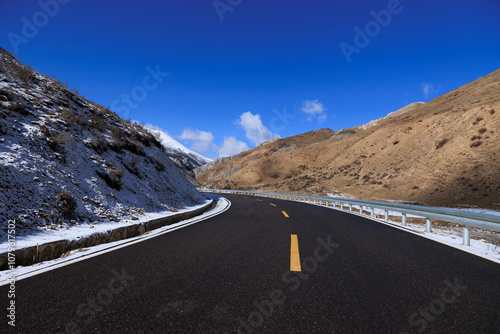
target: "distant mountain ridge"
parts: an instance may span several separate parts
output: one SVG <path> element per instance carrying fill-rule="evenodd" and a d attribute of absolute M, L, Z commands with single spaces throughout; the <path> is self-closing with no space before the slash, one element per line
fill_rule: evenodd
<path fill-rule="evenodd" d="M 337 131 L 323 129 L 282 139 L 241 153 L 227 160 L 214 162 L 195 170 L 199 182 L 205 187 L 235 189 L 248 189 L 297 193 L 322 194 L 339 194 L 367 200 L 390 200 L 441 206 L 479 207 L 500 210 L 500 122 L 500 69 L 426 103 L 414 103 L 364 125 Z"/>
<path fill-rule="evenodd" d="M 362 130 L 366 130 L 381 123 L 383 121 L 389 120 L 400 115 L 404 114 L 413 110 L 417 107 L 425 103 L 423 102 L 414 102 L 404 107 L 399 109 L 396 111 L 390 113 L 384 117 L 374 120 L 370 121 L 370 122 L 360 126 L 358 128 Z"/>

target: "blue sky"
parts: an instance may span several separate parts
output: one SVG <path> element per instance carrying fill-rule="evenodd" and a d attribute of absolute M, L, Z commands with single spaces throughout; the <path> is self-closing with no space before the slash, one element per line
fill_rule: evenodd
<path fill-rule="evenodd" d="M 275 136 L 285 137 L 322 128 L 337 130 L 363 124 L 415 101 L 427 101 L 500 68 L 500 4 L 496 0 L 455 1 L 415 0 L 294 1 L 228 0 L 205 1 L 185 0 L 102 1 L 88 0 L 42 0 L 38 1 L 1 1 L 0 6 L 0 46 L 9 51 L 16 51 L 21 59 L 43 73 L 52 74 L 77 89 L 89 99 L 112 108 L 123 117 L 158 126 L 183 143 L 206 156 L 230 155 Z"/>

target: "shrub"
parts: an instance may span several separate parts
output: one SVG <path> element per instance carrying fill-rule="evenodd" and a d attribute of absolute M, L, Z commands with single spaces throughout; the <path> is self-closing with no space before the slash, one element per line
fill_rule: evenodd
<path fill-rule="evenodd" d="M 140 160 L 141 159 L 137 156 L 133 156 L 130 160 L 130 164 L 132 167 L 136 167 Z"/>
<path fill-rule="evenodd" d="M 99 113 L 93 113 L 90 118 L 90 122 L 89 126 L 90 126 L 100 132 L 103 132 L 107 130 L 109 126 L 109 122 L 105 119 L 103 115 Z"/>
<path fill-rule="evenodd" d="M 122 186 L 121 178 L 122 178 L 124 173 L 122 169 L 118 168 L 111 168 L 108 173 L 100 172 L 102 171 L 97 170 L 96 173 L 99 177 L 105 181 L 108 186 L 119 191 L 120 191 Z"/>
<path fill-rule="evenodd" d="M 482 134 L 488 131 L 487 130 L 486 128 L 482 128 L 477 131 L 481 134 Z"/>
<path fill-rule="evenodd" d="M 24 103 L 20 102 L 10 102 L 9 105 L 9 109 L 22 115 L 27 116 L 31 113 L 29 111 L 26 107 Z"/>
<path fill-rule="evenodd" d="M 21 64 L 20 62 L 13 58 L 12 58 L 2 63 L 2 67 L 4 67 L 7 72 L 11 74 L 18 79 L 28 87 L 33 82 L 35 78 L 34 71 L 30 66 Z"/>
<path fill-rule="evenodd" d="M 60 209 L 60 211 L 65 217 L 70 218 L 73 216 L 77 207 L 77 202 L 75 198 L 65 190 L 61 190 L 58 194 L 56 200 L 57 203 Z"/>
<path fill-rule="evenodd" d="M 119 168 L 113 168 L 109 170 L 109 174 L 112 179 L 119 181 L 121 181 L 122 177 L 123 177 L 124 173 L 123 169 Z"/>
<path fill-rule="evenodd" d="M 100 133 L 95 136 L 89 141 L 87 146 L 89 146 L 95 151 L 100 154 L 108 150 L 109 146 L 105 140 L 102 134 L 101 135 Z"/>
<path fill-rule="evenodd" d="M 478 140 L 482 139 L 482 137 L 477 135 L 473 135 L 475 136 L 471 137 L 471 141 Z"/>
<path fill-rule="evenodd" d="M 491 109 L 490 112 L 491 115 L 495 114 L 495 109 Z"/>
<path fill-rule="evenodd" d="M 150 157 L 150 158 L 158 172 L 163 172 L 165 170 L 165 166 L 158 158 L 154 157 Z"/>
<path fill-rule="evenodd" d="M 475 121 L 474 120 L 473 125 L 477 125 L 479 122 L 483 120 L 483 117 L 477 117 Z"/>
<path fill-rule="evenodd" d="M 52 136 L 51 131 L 48 127 L 44 125 L 40 125 L 39 128 L 43 135 L 44 136 L 47 138 L 51 138 Z"/>
<path fill-rule="evenodd" d="M 395 145 L 399 144 L 399 141 L 396 141 L 392 144 Z"/>
<path fill-rule="evenodd" d="M 482 141 L 480 140 L 476 141 L 475 141 L 469 145 L 471 146 L 469 147 L 474 148 L 480 146 L 482 143 Z"/>
<path fill-rule="evenodd" d="M 58 133 L 53 139 L 56 143 L 60 144 L 64 144 L 72 142 L 74 139 L 72 135 L 66 132 L 61 132 L 63 133 Z"/>
<path fill-rule="evenodd" d="M 111 129 L 111 139 L 112 141 L 117 147 L 122 148 L 126 145 L 125 140 L 126 137 L 127 139 L 127 133 L 119 127 L 116 126 Z"/>
<path fill-rule="evenodd" d="M 449 139 L 445 138 L 437 142 L 436 143 L 436 149 L 439 149 L 443 147 L 448 141 L 448 140 Z"/>
<path fill-rule="evenodd" d="M 58 116 L 58 118 L 64 121 L 69 125 L 88 126 L 89 124 L 88 120 L 82 115 L 79 114 L 69 109 L 65 108 L 63 108 L 60 112 Z"/>
<path fill-rule="evenodd" d="M 1 100 L 5 102 L 10 101 L 12 101 L 14 97 L 12 93 L 6 90 L 2 89 L 0 89 L 0 94 Z"/>
<path fill-rule="evenodd" d="M 127 170 L 132 174 L 139 176 L 139 171 L 137 167 L 138 164 L 140 160 L 139 156 L 133 155 L 130 160 L 126 163 L 124 165 Z"/>

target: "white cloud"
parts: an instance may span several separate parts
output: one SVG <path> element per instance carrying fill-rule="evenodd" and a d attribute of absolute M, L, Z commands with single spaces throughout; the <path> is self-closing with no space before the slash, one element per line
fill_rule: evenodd
<path fill-rule="evenodd" d="M 307 114 L 307 120 L 310 122 L 314 120 L 316 118 L 319 124 L 325 121 L 327 116 L 325 112 L 327 110 L 322 103 L 318 101 L 318 99 L 315 100 L 307 100 L 303 101 L 302 107 L 299 109 L 303 112 Z"/>
<path fill-rule="evenodd" d="M 248 148 L 247 144 L 241 141 L 239 141 L 233 136 L 229 136 L 231 137 L 225 137 L 221 148 L 216 148 L 216 150 L 220 157 L 227 156 L 231 156 L 239 153 L 247 149 L 249 149 Z"/>
<path fill-rule="evenodd" d="M 424 94 L 425 98 L 428 98 L 435 94 L 439 91 L 433 84 L 429 83 L 425 83 L 421 84 L 422 93 Z"/>
<path fill-rule="evenodd" d="M 256 145 L 274 138 L 280 138 L 278 134 L 274 133 L 274 135 L 268 128 L 263 125 L 260 114 L 253 115 L 250 111 L 243 113 L 237 121 L 238 125 L 242 126 L 245 131 L 246 138 L 254 142 Z"/>
<path fill-rule="evenodd" d="M 187 140 L 191 141 L 191 145 L 190 149 L 200 153 L 204 153 L 214 146 L 212 143 L 214 138 L 211 132 L 202 131 L 198 130 L 194 131 L 188 128 L 184 129 L 182 133 L 178 138 L 182 140 Z"/>

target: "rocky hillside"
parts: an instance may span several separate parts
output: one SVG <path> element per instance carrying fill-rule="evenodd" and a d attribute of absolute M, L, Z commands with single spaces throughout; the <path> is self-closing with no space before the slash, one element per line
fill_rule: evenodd
<path fill-rule="evenodd" d="M 139 215 L 143 212 L 153 212 L 171 210 L 203 201 L 204 197 L 189 183 L 168 155 L 158 138 L 141 126 L 122 119 L 106 108 L 88 100 L 56 79 L 40 75 L 29 67 L 20 63 L 5 50 L 0 50 L 0 237 L 5 238 L 7 222 L 15 219 L 20 232 L 29 230 L 62 228 L 81 222 L 95 222 L 112 220 Z"/>
<path fill-rule="evenodd" d="M 198 180 L 205 186 L 216 188 L 249 189 L 303 193 L 335 193 L 364 199 L 401 201 L 431 205 L 456 206 L 473 206 L 500 210 L 500 74 L 499 70 L 424 104 L 412 105 L 403 112 L 380 119 L 368 126 L 363 126 L 334 132 L 325 129 L 280 140 L 249 150 L 221 163 L 204 166 L 196 171 Z"/>

